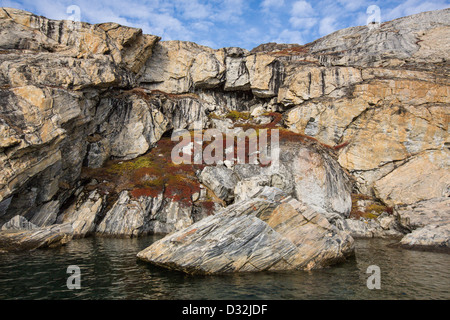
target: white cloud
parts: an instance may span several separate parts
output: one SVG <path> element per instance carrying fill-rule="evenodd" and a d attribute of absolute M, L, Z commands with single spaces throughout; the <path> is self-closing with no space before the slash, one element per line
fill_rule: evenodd
<path fill-rule="evenodd" d="M 316 25 L 318 21 L 315 10 L 312 7 L 307 1 L 298 1 L 293 4 L 291 14 L 289 21 L 293 28 L 296 28 L 302 30 L 307 30 L 311 29 L 315 25 Z"/>
<path fill-rule="evenodd" d="M 361 26 L 366 25 L 367 21 L 367 18 L 370 16 L 365 12 L 358 12 L 355 17 L 355 21 L 354 26 Z"/>
<path fill-rule="evenodd" d="M 280 33 L 278 37 L 274 42 L 281 43 L 286 43 L 290 44 L 294 43 L 299 44 L 304 44 L 304 39 L 302 33 L 299 31 L 294 31 L 286 29 Z"/>
<path fill-rule="evenodd" d="M 298 1 L 293 4 L 291 15 L 297 17 L 310 17 L 314 15 L 316 13 L 315 12 L 311 5 L 306 1 Z"/>
<path fill-rule="evenodd" d="M 229 22 L 236 23 L 240 22 L 244 9 L 245 4 L 244 0 L 221 0 L 216 7 L 216 12 L 212 19 L 217 20 L 223 22 Z"/>
<path fill-rule="evenodd" d="M 291 17 L 289 21 L 294 28 L 307 29 L 309 29 L 316 25 L 318 21 L 318 19 L 313 17 L 314 18 L 307 18 Z"/>
<path fill-rule="evenodd" d="M 369 6 L 371 4 L 370 1 L 362 0 L 338 0 L 338 3 L 342 6 L 343 6 L 345 10 L 352 11 L 360 10 L 365 8 Z"/>
<path fill-rule="evenodd" d="M 187 19 L 205 19 L 211 16 L 212 12 L 211 7 L 208 5 L 199 3 L 197 0 L 184 0 L 179 2 L 182 8 L 183 13 L 183 17 Z"/>
<path fill-rule="evenodd" d="M 276 8 L 280 8 L 284 6 L 284 0 L 264 0 L 261 5 L 264 11 L 268 11 L 272 10 Z"/>
<path fill-rule="evenodd" d="M 382 20 L 387 21 L 395 19 L 401 17 L 419 13 L 422 12 L 442 9 L 450 7 L 449 3 L 444 0 L 428 1 L 412 0 L 408 0 L 391 9 L 385 8 L 382 6 L 380 6 L 381 10 Z"/>
<path fill-rule="evenodd" d="M 324 36 L 329 34 L 339 29 L 337 25 L 336 20 L 334 17 L 325 17 L 320 21 L 319 32 L 321 36 Z"/>
<path fill-rule="evenodd" d="M 210 21 L 201 20 L 203 21 L 194 22 L 189 25 L 189 28 L 194 30 L 197 32 L 208 32 L 208 31 L 213 29 L 214 27 L 214 23 Z"/>

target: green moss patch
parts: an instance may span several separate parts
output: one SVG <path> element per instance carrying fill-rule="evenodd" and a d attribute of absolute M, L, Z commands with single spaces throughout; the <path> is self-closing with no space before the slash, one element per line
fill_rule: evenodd
<path fill-rule="evenodd" d="M 250 113 L 248 112 L 241 112 L 234 110 L 233 110 L 229 112 L 225 117 L 234 121 L 242 120 L 246 121 L 250 119 L 251 117 Z"/>
<path fill-rule="evenodd" d="M 383 213 L 393 214 L 393 208 L 387 206 L 381 203 L 374 198 L 366 195 L 360 194 L 352 194 L 352 209 L 350 214 L 350 218 L 357 219 L 363 218 L 368 219 L 375 219 Z M 359 200 L 363 200 L 369 203 L 362 208 L 358 204 Z"/>

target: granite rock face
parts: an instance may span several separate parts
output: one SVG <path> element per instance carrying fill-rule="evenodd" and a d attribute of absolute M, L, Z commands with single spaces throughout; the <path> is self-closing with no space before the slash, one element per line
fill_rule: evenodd
<path fill-rule="evenodd" d="M 95 230 L 96 223 L 104 205 L 104 200 L 98 192 L 94 191 L 89 194 L 82 193 L 76 202 L 62 213 L 58 218 L 58 223 L 65 224 L 71 224 L 73 231 L 73 236 L 76 238 L 81 238 L 92 234 Z"/>
<path fill-rule="evenodd" d="M 184 228 L 192 224 L 199 216 L 193 217 L 193 208 L 182 203 L 165 198 L 162 193 L 155 197 L 141 197 L 137 199 L 132 199 L 126 190 L 120 194 L 118 199 L 112 208 L 107 213 L 96 229 L 96 234 L 101 236 L 124 237 L 133 237 L 151 234 L 167 234 Z"/>
<path fill-rule="evenodd" d="M 102 91 L 110 87 L 131 85 L 136 74 L 152 52 L 152 48 L 159 39 L 155 36 L 143 35 L 141 30 L 112 24 L 95 25 L 51 20 L 17 9 L 1 8 L 0 13 L 1 35 L 0 46 L 0 92 L 2 104 L 0 111 L 0 164 L 2 171 L 0 178 L 0 203 L 7 199 L 11 202 L 3 218 L 7 220 L 17 214 L 23 215 L 52 201 L 58 201 L 61 206 L 73 193 L 76 188 L 89 144 L 88 138 L 105 119 L 95 118 Z"/>
<path fill-rule="evenodd" d="M 216 77 L 217 83 L 210 82 L 208 88 L 220 89 L 224 82 L 225 95 L 231 92 L 252 92 L 250 111 L 259 104 L 268 109 L 286 110 L 283 124 L 291 130 L 311 136 L 326 144 L 339 147 L 339 163 L 353 174 L 356 180 L 358 191 L 367 194 L 374 194 L 389 205 L 406 204 L 437 197 L 447 188 L 448 172 L 448 149 L 449 97 L 448 66 L 446 51 L 448 45 L 442 39 L 449 35 L 449 9 L 432 12 L 427 12 L 384 23 L 378 28 L 356 27 L 338 31 L 305 46 L 267 45 L 250 52 L 236 48 L 227 48 L 215 51 L 189 43 L 177 42 L 162 42 L 150 60 L 143 75 L 139 80 L 143 86 L 177 94 L 198 91 L 196 57 L 201 49 L 204 53 L 199 58 Z M 442 182 L 435 185 L 429 182 L 440 176 Z M 416 189 L 414 181 L 423 181 L 423 187 Z M 408 183 L 399 181 L 407 175 L 412 177 Z M 201 95 L 211 97 L 213 93 L 203 90 Z M 157 70 L 151 70 L 150 65 L 160 64 Z M 240 108 L 248 108 L 241 98 Z M 392 190 L 401 183 L 400 191 Z M 421 166 L 428 171 L 414 169 Z M 424 158 L 431 159 L 427 165 Z"/>
<path fill-rule="evenodd" d="M 441 196 L 448 187 L 449 174 L 448 163 L 449 84 L 448 79 L 448 63 L 444 53 L 448 45 L 438 38 L 450 32 L 448 20 L 450 11 L 446 9 L 434 12 L 428 12 L 384 23 L 378 28 L 357 27 L 338 31 L 305 46 L 302 53 L 295 55 L 307 59 L 317 59 L 318 66 L 311 65 L 299 66 L 308 76 L 295 74 L 293 79 L 279 90 L 284 94 L 278 100 L 283 103 L 291 103 L 292 108 L 285 113 L 285 125 L 293 131 L 307 134 L 327 144 L 341 146 L 339 153 L 339 163 L 355 177 L 358 190 L 366 194 L 374 194 L 388 205 L 404 205 Z"/>
<path fill-rule="evenodd" d="M 252 198 L 232 205 L 215 215 L 201 220 L 187 228 L 165 237 L 138 254 L 139 259 L 167 268 L 194 274 L 210 274 L 217 273 L 291 270 L 296 269 L 309 270 L 323 267 L 341 261 L 353 254 L 353 239 L 346 233 L 340 231 L 328 222 L 324 216 L 277 189 L 266 187 Z"/>
<path fill-rule="evenodd" d="M 122 96 L 103 99 L 98 106 L 95 122 L 99 123 L 97 130 L 93 135 L 94 138 L 89 146 L 88 157 L 88 166 L 93 167 L 101 167 L 105 161 L 111 157 L 127 160 L 132 159 L 147 152 L 151 146 L 159 140 L 167 129 L 169 120 L 156 108 L 151 105 L 145 98 L 135 94 L 126 94 Z"/>
<path fill-rule="evenodd" d="M 317 147 L 294 144 L 281 152 L 281 167 L 276 173 L 267 168 L 240 167 L 224 163 L 224 169 L 207 168 L 199 178 L 225 205 L 247 201 L 266 186 L 277 187 L 346 229 L 369 235 L 392 230 L 386 220 L 370 231 L 358 222 L 345 222 L 351 205 L 350 192 L 373 196 L 386 205 L 397 208 L 420 206 L 429 199 L 431 207 L 441 205 L 430 200 L 449 197 L 449 84 L 448 43 L 441 40 L 449 38 L 450 9 L 428 12 L 383 23 L 378 28 L 358 27 L 341 30 L 303 46 L 267 44 L 250 51 L 238 48 L 213 49 L 188 42 L 160 40 L 157 36 L 143 34 L 142 30 L 111 23 L 95 24 L 50 20 L 18 9 L 0 8 L 0 226 L 5 228 L 41 229 L 55 223 L 71 223 L 74 236 L 81 237 L 96 232 L 103 234 L 139 235 L 154 232 L 170 233 L 194 222 L 195 208 L 185 209 L 176 201 L 168 201 L 155 215 L 150 208 L 160 202 L 156 197 L 118 201 L 124 194 L 111 195 L 92 190 L 79 192 L 88 182 L 81 179 L 82 168 L 102 168 L 107 161 L 133 159 L 150 151 L 163 136 L 171 135 L 172 130 L 215 127 L 227 131 L 231 124 L 224 118 L 232 111 L 248 112 L 261 125 L 270 125 L 270 112 L 282 113 L 281 127 L 317 140 Z M 410 213 L 411 220 L 420 215 L 420 209 Z M 223 177 L 221 184 L 214 184 L 214 178 Z M 319 145 L 329 145 L 327 153 Z"/>
<path fill-rule="evenodd" d="M 55 21 L 16 9 L 2 8 L 0 12 L 2 39 L 0 43 L 0 94 L 1 98 L 0 119 L 0 165 L 2 169 L 0 176 L 0 213 L 0 226 L 19 214 L 29 221 L 38 219 L 39 212 L 50 212 L 44 208 L 52 204 L 51 223 L 55 222 L 54 214 L 61 214 L 59 209 L 70 201 L 79 187 L 82 167 L 100 168 L 108 159 L 132 159 L 147 152 L 169 129 L 190 127 L 194 122 L 206 122 L 206 111 L 212 106 L 208 103 L 202 103 L 194 96 L 176 97 L 148 91 L 129 89 L 138 87 L 137 79 L 160 37 L 142 34 L 141 30 L 108 23 L 95 25 L 65 21 Z"/>

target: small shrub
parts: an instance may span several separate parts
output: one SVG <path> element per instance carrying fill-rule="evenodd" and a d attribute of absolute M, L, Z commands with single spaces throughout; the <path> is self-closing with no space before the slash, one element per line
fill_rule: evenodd
<path fill-rule="evenodd" d="M 211 119 L 221 120 L 223 118 L 221 117 L 215 113 L 213 112 L 212 112 L 208 114 L 208 118 Z"/>
<path fill-rule="evenodd" d="M 153 164 L 150 158 L 143 156 L 132 160 L 120 162 L 111 165 L 106 169 L 111 173 L 115 173 L 120 174 L 124 172 L 125 171 L 137 170 L 138 169 L 147 167 L 151 167 Z"/>
<path fill-rule="evenodd" d="M 384 205 L 380 203 L 373 197 L 361 194 L 352 194 L 352 209 L 350 214 L 350 218 L 357 219 L 363 218 L 368 219 L 375 219 L 384 212 L 389 214 L 393 214 L 393 209 Z M 362 200 L 367 201 L 373 202 L 366 206 L 363 211 L 360 210 L 360 206 L 357 203 Z"/>
<path fill-rule="evenodd" d="M 214 214 L 215 204 L 215 202 L 214 201 L 206 200 L 207 201 L 202 201 L 197 204 L 201 207 L 201 208 L 204 213 L 209 216 Z"/>
<path fill-rule="evenodd" d="M 132 197 L 136 198 L 136 199 L 144 196 L 147 197 L 157 197 L 160 192 L 158 190 L 150 188 L 138 188 L 136 189 L 135 189 L 130 192 L 132 196 Z"/>
<path fill-rule="evenodd" d="M 241 112 L 234 110 L 233 110 L 229 112 L 225 117 L 234 121 L 243 120 L 249 120 L 250 118 L 251 117 L 249 112 Z"/>

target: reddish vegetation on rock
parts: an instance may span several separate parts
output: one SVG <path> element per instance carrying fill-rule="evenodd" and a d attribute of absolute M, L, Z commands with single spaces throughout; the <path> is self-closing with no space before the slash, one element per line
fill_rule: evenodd
<path fill-rule="evenodd" d="M 136 198 L 143 196 L 148 196 L 155 197 L 163 192 L 165 197 L 190 205 L 192 204 L 191 196 L 200 190 L 199 183 L 195 175 L 195 171 L 201 169 L 202 165 L 187 164 L 175 165 L 171 160 L 171 152 L 176 143 L 172 141 L 169 137 L 163 137 L 149 153 L 134 160 L 124 161 L 113 160 L 108 162 L 103 168 L 96 169 L 84 168 L 83 173 L 83 179 L 95 179 L 100 183 L 95 187 L 107 192 L 116 194 L 124 190 L 129 190 L 132 196 Z"/>

